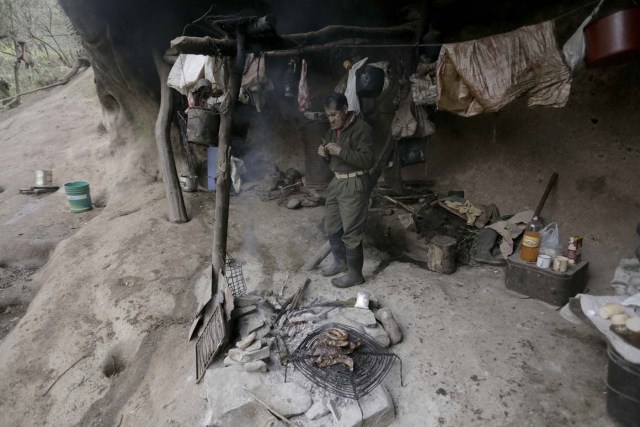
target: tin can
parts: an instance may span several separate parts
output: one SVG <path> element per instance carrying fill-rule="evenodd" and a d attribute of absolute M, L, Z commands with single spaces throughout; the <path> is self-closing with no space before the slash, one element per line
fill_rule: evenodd
<path fill-rule="evenodd" d="M 567 255 L 570 264 L 577 264 L 581 262 L 581 255 L 582 251 L 583 239 L 581 236 L 570 236 L 569 241 Z"/>
<path fill-rule="evenodd" d="M 52 184 L 52 171 L 50 170 L 36 170 L 35 173 L 35 185 L 38 186 L 51 186 Z"/>

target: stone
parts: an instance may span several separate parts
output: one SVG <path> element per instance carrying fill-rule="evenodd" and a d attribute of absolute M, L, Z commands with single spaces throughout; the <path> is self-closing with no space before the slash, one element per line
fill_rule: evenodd
<path fill-rule="evenodd" d="M 242 308 L 254 305 L 257 305 L 261 300 L 262 299 L 258 296 L 254 295 L 244 295 L 234 298 L 234 306 Z"/>
<path fill-rule="evenodd" d="M 313 207 L 317 206 L 318 203 L 317 200 L 313 200 L 309 198 L 306 198 L 301 201 L 301 206 L 304 207 Z"/>
<path fill-rule="evenodd" d="M 388 427 L 395 419 L 395 409 L 391 398 L 386 390 L 383 386 L 378 386 L 359 401 L 362 408 L 362 415 L 356 401 L 350 400 L 347 406 L 340 411 L 340 426 L 349 427 L 363 426 L 368 427 Z"/>
<path fill-rule="evenodd" d="M 390 338 L 391 344 L 395 344 L 399 343 L 402 339 L 402 334 L 400 329 L 390 309 L 385 307 L 378 310 L 375 315 L 376 319 L 378 319 L 384 328 Z"/>
<path fill-rule="evenodd" d="M 265 324 L 259 328 L 255 330 L 257 338 L 259 338 L 261 339 L 266 337 L 271 331 L 271 329 L 269 325 Z"/>
<path fill-rule="evenodd" d="M 390 337 L 382 326 L 378 326 L 373 328 L 365 327 L 364 331 L 380 344 L 384 347 L 388 347 L 391 343 Z"/>
<path fill-rule="evenodd" d="M 257 361 L 245 363 L 243 367 L 246 372 L 255 372 L 266 373 L 267 371 L 267 366 L 265 362 L 261 360 L 260 360 L 258 361 Z"/>
<path fill-rule="evenodd" d="M 260 339 L 257 339 L 250 345 L 244 349 L 242 349 L 246 352 L 254 352 L 258 350 L 262 347 L 262 343 Z"/>
<path fill-rule="evenodd" d="M 235 348 L 228 351 L 228 357 L 238 362 L 245 363 L 260 360 L 266 359 L 270 357 L 270 350 L 268 347 L 264 347 L 256 351 L 248 352 Z"/>
<path fill-rule="evenodd" d="M 263 384 L 253 388 L 251 390 L 257 397 L 263 401 L 273 409 L 285 417 L 289 417 L 305 413 L 312 406 L 312 398 L 310 392 L 296 383 L 282 383 L 278 384 Z"/>
<path fill-rule="evenodd" d="M 297 198 L 291 198 L 293 199 L 289 199 L 286 206 L 289 209 L 298 209 L 301 205 L 301 200 Z"/>
<path fill-rule="evenodd" d="M 260 316 L 256 315 L 251 315 L 240 318 L 239 323 L 239 329 L 241 337 L 246 337 L 252 332 L 264 325 L 264 320 Z"/>
<path fill-rule="evenodd" d="M 252 332 L 243 339 L 240 341 L 236 342 L 236 347 L 243 350 L 250 346 L 255 340 L 256 338 L 256 333 Z"/>
<path fill-rule="evenodd" d="M 226 366 L 242 365 L 242 363 L 232 359 L 228 356 L 223 360 L 223 365 Z"/>
<path fill-rule="evenodd" d="M 369 327 L 376 327 L 377 323 L 375 316 L 371 310 L 353 307 L 348 307 L 340 310 L 341 314 L 346 318 L 364 326 Z"/>
<path fill-rule="evenodd" d="M 281 303 L 278 301 L 277 297 L 273 296 L 268 296 L 267 298 L 266 296 L 266 301 L 272 306 L 274 310 L 279 311 L 282 307 Z"/>
<path fill-rule="evenodd" d="M 278 372 L 269 372 L 262 374 L 257 374 L 244 371 L 243 366 L 239 365 L 221 368 L 209 368 L 203 380 L 206 390 L 207 406 L 213 417 L 219 417 L 231 410 L 250 402 L 254 402 L 254 400 L 243 388 L 249 390 L 261 384 L 277 382 L 278 383 L 282 381 L 282 375 Z"/>
<path fill-rule="evenodd" d="M 248 426 L 263 427 L 272 427 L 278 420 L 271 413 L 258 402 L 253 401 L 231 410 L 220 417 L 213 419 L 208 425 L 215 427 L 244 427 Z"/>
<path fill-rule="evenodd" d="M 316 420 L 321 418 L 330 413 L 330 410 L 325 401 L 325 399 L 319 399 L 314 402 L 307 412 L 305 412 L 305 417 L 310 420 Z"/>
<path fill-rule="evenodd" d="M 251 314 L 256 313 L 257 309 L 257 305 L 249 305 L 251 306 L 243 307 L 236 307 L 232 312 L 232 317 L 234 318 L 238 318 Z"/>

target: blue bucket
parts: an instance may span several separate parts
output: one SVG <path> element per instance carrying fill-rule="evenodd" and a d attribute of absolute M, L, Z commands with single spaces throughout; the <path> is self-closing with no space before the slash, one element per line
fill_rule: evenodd
<path fill-rule="evenodd" d="M 68 201 L 72 212 L 77 213 L 88 211 L 92 209 L 92 203 L 90 193 L 89 183 L 84 181 L 74 181 L 65 183 L 64 186 Z"/>

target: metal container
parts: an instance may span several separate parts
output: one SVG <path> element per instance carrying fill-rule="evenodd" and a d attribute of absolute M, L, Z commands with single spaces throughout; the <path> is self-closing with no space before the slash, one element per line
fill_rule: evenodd
<path fill-rule="evenodd" d="M 640 365 L 631 363 L 626 360 L 610 346 L 608 350 L 609 361 L 608 365 L 607 382 L 607 410 L 610 415 L 623 426 L 628 427 L 640 427 Z"/>
<path fill-rule="evenodd" d="M 587 66 L 592 67 L 618 65 L 640 57 L 640 6 L 619 11 L 595 20 L 586 26 L 584 30 L 586 53 L 585 61 Z"/>
<path fill-rule="evenodd" d="M 180 183 L 183 190 L 183 191 L 188 192 L 193 192 L 197 191 L 198 185 L 198 177 L 194 176 L 181 175 L 179 178 Z"/>
<path fill-rule="evenodd" d="M 194 143 L 207 146 L 218 146 L 218 132 L 220 124 L 220 116 L 217 110 L 198 107 L 190 107 L 188 111 L 187 127 L 186 132 L 188 141 Z"/>
<path fill-rule="evenodd" d="M 586 287 L 589 263 L 584 261 L 575 265 L 570 265 L 566 272 L 556 272 L 552 270 L 542 270 L 535 265 L 522 260 L 518 249 L 507 261 L 505 276 L 506 288 L 556 306 L 561 306 L 567 303 L 570 298 L 583 291 Z"/>
<path fill-rule="evenodd" d="M 36 170 L 35 173 L 35 185 L 38 186 L 51 186 L 52 184 L 52 171 L 50 170 Z"/>

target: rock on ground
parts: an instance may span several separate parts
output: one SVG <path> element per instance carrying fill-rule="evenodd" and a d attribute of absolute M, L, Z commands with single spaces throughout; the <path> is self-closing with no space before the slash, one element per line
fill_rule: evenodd
<path fill-rule="evenodd" d="M 368 327 L 376 327 L 377 323 L 375 316 L 371 310 L 352 307 L 340 309 L 341 314 L 346 318 L 359 324 Z"/>
<path fill-rule="evenodd" d="M 244 370 L 248 372 L 253 372 L 266 373 L 267 371 L 267 366 L 265 362 L 260 360 L 259 361 L 249 362 L 244 364 Z"/>
<path fill-rule="evenodd" d="M 270 412 L 257 402 L 251 402 L 227 412 L 223 415 L 210 421 L 206 426 L 217 427 L 271 427 L 280 423 L 278 421 Z"/>
<path fill-rule="evenodd" d="M 395 411 L 392 399 L 386 389 L 382 386 L 379 386 L 370 393 L 359 400 L 364 416 L 364 422 L 362 422 L 362 415 L 356 401 L 350 401 L 348 405 L 344 408 L 339 408 L 340 414 L 340 427 L 355 427 L 359 426 L 368 427 L 385 427 L 391 424 L 395 419 Z"/>
<path fill-rule="evenodd" d="M 316 400 L 313 404 L 305 414 L 306 418 L 313 421 L 323 417 L 331 412 L 328 407 L 324 398 Z"/>
<path fill-rule="evenodd" d="M 365 332 L 369 335 L 381 345 L 388 348 L 391 343 L 390 337 L 384 328 L 380 325 L 377 326 L 372 328 L 366 327 L 364 328 Z"/>
<path fill-rule="evenodd" d="M 293 383 L 282 383 L 278 384 L 263 384 L 250 389 L 256 396 L 279 413 L 285 417 L 289 417 L 301 414 L 307 411 L 312 406 L 312 399 L 309 391 L 297 384 Z"/>

